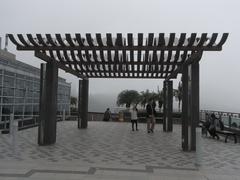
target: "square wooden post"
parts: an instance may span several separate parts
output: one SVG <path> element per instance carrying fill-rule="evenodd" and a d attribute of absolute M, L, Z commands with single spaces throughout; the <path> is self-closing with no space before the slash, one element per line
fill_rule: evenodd
<path fill-rule="evenodd" d="M 38 139 L 38 144 L 41 145 L 50 145 L 55 143 L 56 141 L 56 124 L 57 102 L 57 98 L 58 76 L 58 69 L 55 63 L 51 62 L 47 62 L 46 64 L 41 64 L 40 85 L 40 111 L 39 118 Z"/>
<path fill-rule="evenodd" d="M 164 81 L 164 111 L 163 126 L 163 130 L 167 132 L 171 132 L 173 128 L 172 113 L 173 96 L 173 82 L 171 81 Z"/>
<path fill-rule="evenodd" d="M 188 65 L 184 65 L 183 67 L 182 74 L 182 96 L 183 94 L 182 101 L 182 147 L 183 151 L 188 151 L 189 147 L 188 149 Z"/>
<path fill-rule="evenodd" d="M 199 121 L 199 62 L 195 60 L 192 64 L 186 65 L 183 68 L 182 80 L 183 86 L 183 90 L 182 111 L 182 147 L 184 151 L 195 151 L 196 149 L 196 128 L 197 124 Z"/>
<path fill-rule="evenodd" d="M 78 109 L 79 113 L 78 126 L 78 128 L 83 128 L 83 129 L 87 128 L 88 124 L 88 104 L 89 88 L 89 80 L 87 79 L 82 79 L 84 80 L 79 80 L 79 105 Z"/>
<path fill-rule="evenodd" d="M 192 89 L 191 107 L 192 111 L 191 116 L 191 145 L 190 149 L 193 151 L 196 151 L 196 127 L 199 122 L 199 62 L 197 61 L 191 65 L 192 67 L 192 86 L 191 91 Z"/>

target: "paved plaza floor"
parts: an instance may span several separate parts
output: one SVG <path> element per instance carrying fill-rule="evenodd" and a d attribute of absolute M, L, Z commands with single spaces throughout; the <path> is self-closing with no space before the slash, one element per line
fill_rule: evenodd
<path fill-rule="evenodd" d="M 13 180 L 32 179 L 36 180 L 57 179 L 73 179 L 94 180 L 98 179 L 115 180 L 125 179 L 152 180 L 188 180 L 192 179 L 201 180 L 240 180 L 240 144 L 234 144 L 232 140 L 225 144 L 223 136 L 219 141 L 210 138 L 202 137 L 198 128 L 197 133 L 197 152 L 183 152 L 181 149 L 181 126 L 175 125 L 172 133 L 166 133 L 162 131 L 162 125 L 157 125 L 154 133 L 149 135 L 146 131 L 146 124 L 139 124 L 139 131 L 131 131 L 131 125 L 128 123 L 106 122 L 89 122 L 88 129 L 77 129 L 77 122 L 65 122 L 57 123 L 57 140 L 56 144 L 49 146 L 37 146 L 37 137 L 38 129 L 34 128 L 20 131 L 14 136 L 0 134 L 0 180 Z"/>

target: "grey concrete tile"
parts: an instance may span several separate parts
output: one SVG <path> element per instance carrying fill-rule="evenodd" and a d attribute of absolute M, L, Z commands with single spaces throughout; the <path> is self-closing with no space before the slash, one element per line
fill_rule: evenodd
<path fill-rule="evenodd" d="M 107 171 L 103 174 L 99 171 L 95 171 L 98 175 L 109 175 L 111 178 L 111 173 L 120 174 L 125 172 L 134 177 L 134 173 L 123 169 L 131 169 L 146 170 L 146 167 L 157 167 L 152 169 L 153 173 L 150 177 L 155 175 L 162 175 L 158 172 L 167 172 L 166 169 L 179 171 L 184 175 L 191 171 L 184 171 L 188 169 L 198 168 L 202 174 L 200 175 L 196 173 L 196 177 L 208 174 L 214 174 L 209 178 L 215 178 L 214 173 L 217 169 L 222 172 L 230 172 L 226 176 L 237 176 L 240 169 L 240 155 L 239 157 L 240 146 L 231 142 L 225 143 L 222 141 L 217 141 L 209 138 L 201 137 L 200 132 L 197 135 L 197 152 L 185 152 L 181 151 L 181 127 L 175 124 L 173 133 L 164 133 L 162 130 L 162 125 L 157 125 L 154 134 L 147 134 L 145 124 L 139 124 L 140 131 L 136 132 L 131 132 L 131 125 L 127 123 L 101 122 L 89 122 L 89 129 L 81 130 L 77 129 L 76 122 L 68 122 L 59 122 L 57 128 L 57 143 L 51 146 L 37 146 L 37 128 L 33 128 L 18 132 L 13 143 L 13 137 L 6 135 L 0 135 L 0 169 L 4 168 L 14 171 L 11 173 L 22 172 L 27 170 L 36 169 L 65 170 L 82 170 L 86 171 L 92 167 L 119 168 L 124 170 Z M 145 174 L 139 171 L 137 174 Z M 170 177 L 171 173 L 165 175 Z M 86 178 L 95 178 L 86 176 Z M 42 175 L 39 172 L 39 177 Z"/>

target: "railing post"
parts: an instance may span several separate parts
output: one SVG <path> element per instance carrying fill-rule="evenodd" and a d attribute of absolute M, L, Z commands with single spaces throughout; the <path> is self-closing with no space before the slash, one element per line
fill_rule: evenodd
<path fill-rule="evenodd" d="M 9 132 L 12 136 L 14 132 L 14 127 L 13 122 L 14 124 L 13 120 L 14 122 L 14 114 L 12 114 L 14 113 L 10 114 L 9 127 Z"/>
<path fill-rule="evenodd" d="M 63 114 L 62 119 L 64 122 L 66 118 L 66 114 L 64 113 L 66 113 L 64 108 L 63 110 Z"/>
<path fill-rule="evenodd" d="M 229 128 L 231 128 L 232 121 L 231 123 L 232 120 L 231 115 L 230 113 L 229 115 L 229 119 L 228 124 L 229 122 Z"/>
<path fill-rule="evenodd" d="M 21 123 L 21 127 L 25 126 L 24 125 L 24 118 L 22 117 Z"/>
<path fill-rule="evenodd" d="M 7 122 L 5 117 L 4 120 L 4 129 L 7 129 Z"/>

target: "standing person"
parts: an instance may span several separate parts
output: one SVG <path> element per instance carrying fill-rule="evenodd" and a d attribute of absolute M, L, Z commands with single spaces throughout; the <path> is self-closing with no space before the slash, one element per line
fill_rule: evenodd
<path fill-rule="evenodd" d="M 136 131 L 138 131 L 138 125 L 137 121 L 138 117 L 137 118 L 138 108 L 137 110 L 136 106 L 134 106 L 131 111 L 131 119 L 132 127 L 132 131 L 134 131 L 134 123 L 136 126 Z"/>
<path fill-rule="evenodd" d="M 111 118 L 111 112 L 109 108 L 108 107 L 104 113 L 103 121 L 109 121 Z"/>
<path fill-rule="evenodd" d="M 211 124 L 210 121 L 209 116 L 206 112 L 206 115 L 205 122 L 203 122 L 202 130 L 202 134 L 205 134 L 207 137 L 207 132 L 209 132 L 209 128 Z"/>
<path fill-rule="evenodd" d="M 150 102 L 152 101 L 149 101 L 146 107 L 147 117 L 147 131 L 148 133 L 152 132 L 153 134 L 154 130 L 155 122 L 155 117 L 156 113 L 155 108 L 156 105 L 154 101 Z"/>
<path fill-rule="evenodd" d="M 215 116 L 216 115 L 212 113 L 211 116 L 209 130 L 210 135 L 211 135 L 214 139 L 216 135 L 217 139 L 219 139 L 219 137 L 216 133 L 216 127 L 218 118 Z"/>

